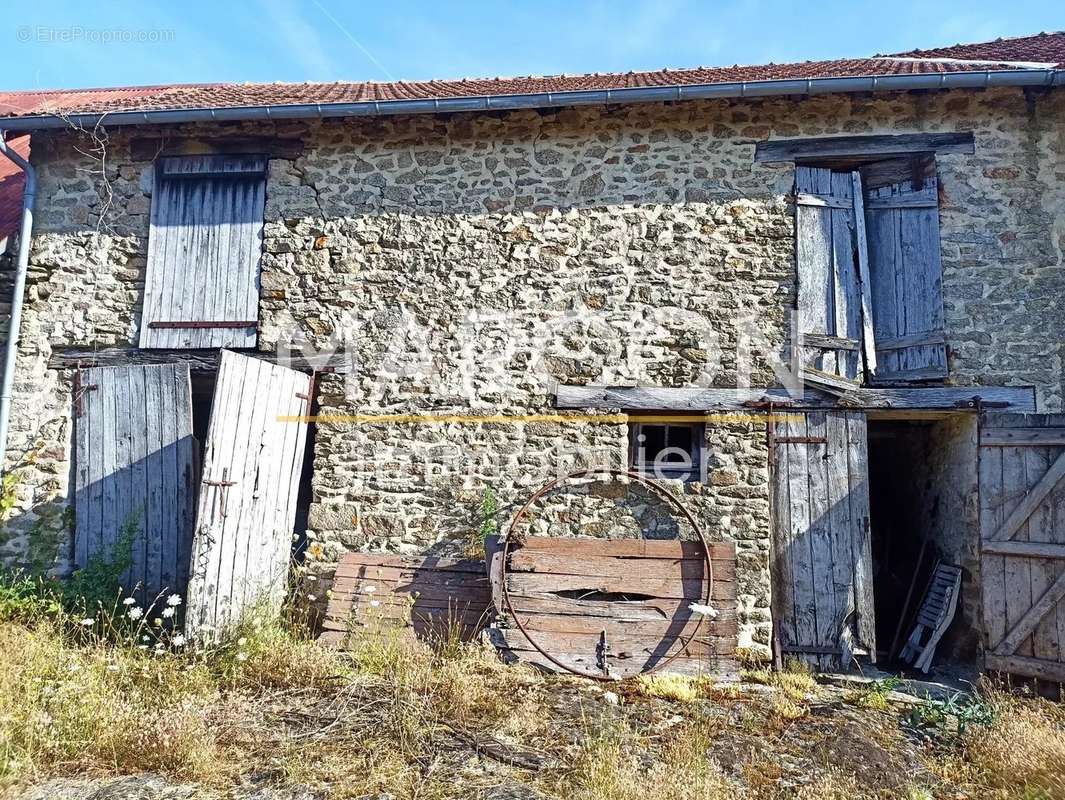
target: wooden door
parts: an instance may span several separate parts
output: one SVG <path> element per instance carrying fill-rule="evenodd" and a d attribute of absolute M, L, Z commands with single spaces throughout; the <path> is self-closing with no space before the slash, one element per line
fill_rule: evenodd
<path fill-rule="evenodd" d="M 979 456 L 981 536 L 981 573 L 987 669 L 1065 683 L 1065 486 L 1065 414 L 988 414 L 981 421 Z"/>
<path fill-rule="evenodd" d="M 310 375 L 224 350 L 220 363 L 207 437 L 194 537 L 188 615 L 190 633 L 203 640 L 239 621 L 246 611 L 256 609 L 269 614 L 279 609 L 286 585 L 307 425 L 301 418 L 309 412 Z"/>
<path fill-rule="evenodd" d="M 782 412 L 772 424 L 773 541 L 772 552 L 774 627 L 777 647 L 783 658 L 799 658 L 822 670 L 848 668 L 854 655 L 867 655 L 875 662 L 875 644 L 870 533 L 866 418 L 862 412 L 821 411 L 802 413 Z"/>
<path fill-rule="evenodd" d="M 869 189 L 864 200 L 868 249 L 872 312 L 876 353 L 873 378 L 876 382 L 946 378 L 947 366 L 940 244 L 937 177 L 932 175 L 917 181 L 909 180 Z"/>
<path fill-rule="evenodd" d="M 821 168 L 796 166 L 796 243 L 798 279 L 798 324 L 803 343 L 802 362 L 804 366 L 853 380 L 860 379 L 863 368 L 861 355 L 863 324 L 857 252 L 852 174 Z"/>
<path fill-rule="evenodd" d="M 134 594 L 142 605 L 167 592 L 184 593 L 187 580 L 196 486 L 190 379 L 187 364 L 104 367 L 78 370 L 73 388 L 75 444 L 75 565 L 81 569 L 94 557 L 113 560 L 124 529 L 137 531 L 132 541 L 131 565 L 122 578 L 125 590 Z"/>

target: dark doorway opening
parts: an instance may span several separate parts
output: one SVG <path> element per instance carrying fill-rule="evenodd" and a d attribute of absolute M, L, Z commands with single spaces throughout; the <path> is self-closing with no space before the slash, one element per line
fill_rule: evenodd
<path fill-rule="evenodd" d="M 868 428 L 871 538 L 878 661 L 891 665 L 910 634 L 936 564 L 938 560 L 963 567 L 962 594 L 954 620 L 936 651 L 935 664 L 972 660 L 979 644 L 979 606 L 975 555 L 979 538 L 975 415 L 956 414 L 934 419 L 870 419 Z"/>

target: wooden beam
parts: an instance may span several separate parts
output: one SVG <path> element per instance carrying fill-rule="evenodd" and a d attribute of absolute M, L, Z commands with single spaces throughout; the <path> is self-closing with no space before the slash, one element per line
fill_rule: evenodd
<path fill-rule="evenodd" d="M 801 333 L 801 345 L 807 347 L 836 350 L 856 351 L 859 350 L 859 343 L 856 339 L 852 339 L 841 337 L 823 334 Z"/>
<path fill-rule="evenodd" d="M 877 367 L 875 338 L 871 296 L 871 277 L 864 207 L 864 197 L 861 174 L 855 170 L 852 174 L 852 199 L 854 214 L 858 279 L 860 292 L 860 309 L 865 376 L 870 377 L 874 375 Z"/>
<path fill-rule="evenodd" d="M 995 655 L 1006 656 L 1013 655 L 1022 642 L 1029 636 L 1039 623 L 1057 604 L 1065 595 L 1065 573 L 1062 573 L 1055 581 L 1022 617 L 1012 629 L 1008 631 L 1001 641 L 993 648 Z"/>
<path fill-rule="evenodd" d="M 947 133 L 826 137 L 765 141 L 757 143 L 754 161 L 759 162 L 773 162 L 810 160 L 822 158 L 843 157 L 895 156 L 913 153 L 955 153 L 972 154 L 976 151 L 972 132 Z"/>
<path fill-rule="evenodd" d="M 987 652 L 985 656 L 985 669 L 989 671 L 997 671 L 1025 677 L 1037 678 L 1060 683 L 1065 683 L 1065 663 L 1015 655 L 1003 656 Z"/>
<path fill-rule="evenodd" d="M 990 541 L 1004 541 L 1010 539 L 1024 521 L 1030 517 L 1065 476 L 1065 453 L 1062 453 L 1009 515 L 998 530 L 988 537 Z"/>
<path fill-rule="evenodd" d="M 847 395 L 861 385 L 847 378 L 820 370 L 809 366 L 802 366 L 802 375 L 804 382 L 823 392 L 839 396 Z"/>
<path fill-rule="evenodd" d="M 904 349 L 911 346 L 945 344 L 946 340 L 945 333 L 941 331 L 931 331 L 888 338 L 879 340 L 876 345 L 879 350 L 887 350 Z"/>
<path fill-rule="evenodd" d="M 1065 445 L 1065 427 L 1049 428 L 1029 427 L 1005 428 L 990 427 L 980 430 L 980 446 L 1000 446 L 1017 447 L 1030 446 L 1041 447 Z"/>
<path fill-rule="evenodd" d="M 746 389 L 621 387 L 560 385 L 556 388 L 555 406 L 564 409 L 619 409 L 623 411 L 678 411 L 701 412 L 726 411 L 749 411 L 752 407 L 769 402 L 781 408 L 808 409 L 841 407 L 839 401 L 825 393 L 808 390 L 794 398 L 784 388 Z M 1035 407 L 1034 387 L 929 387 L 925 388 L 856 388 L 847 393 L 846 408 L 888 410 L 963 410 L 960 405 L 978 396 L 985 402 L 1006 403 L 1005 409 L 1014 412 L 1033 412 Z"/>
<path fill-rule="evenodd" d="M 1065 559 L 1065 544 L 1053 543 L 1014 541 L 986 541 L 981 546 L 981 554 L 988 554 L 1032 558 L 1057 559 Z"/>
<path fill-rule="evenodd" d="M 198 349 L 145 349 L 130 347 L 114 347 L 97 349 L 82 347 L 59 347 L 54 349 L 49 360 L 49 368 L 62 370 L 103 366 L 148 365 L 178 363 L 187 363 L 192 372 L 212 372 L 217 370 L 221 351 Z M 348 373 L 351 369 L 352 355 L 341 353 L 310 358 L 294 355 L 290 358 L 281 359 L 277 352 L 240 350 L 243 355 L 286 366 L 304 372 L 315 370 Z"/>
<path fill-rule="evenodd" d="M 239 135 L 222 137 L 190 137 L 186 136 L 142 137 L 130 139 L 131 161 L 151 161 L 160 156 L 221 155 L 243 155 L 247 154 L 264 155 L 271 158 L 295 159 L 302 155 L 304 148 L 303 142 L 299 138 Z"/>

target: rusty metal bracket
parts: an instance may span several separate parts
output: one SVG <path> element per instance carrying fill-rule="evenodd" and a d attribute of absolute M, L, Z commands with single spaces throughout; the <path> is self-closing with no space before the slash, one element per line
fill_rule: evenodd
<path fill-rule="evenodd" d="M 981 412 L 985 409 L 997 409 L 1008 408 L 1010 404 L 1003 401 L 984 401 L 979 395 L 975 395 L 967 400 L 957 401 L 954 406 L 961 409 L 972 409 Z"/>
<path fill-rule="evenodd" d="M 72 395 L 74 401 L 75 417 L 81 418 L 84 414 L 84 394 L 89 391 L 97 390 L 99 385 L 93 384 L 83 384 L 81 376 L 82 371 L 79 365 L 74 374 L 73 381 Z"/>
<path fill-rule="evenodd" d="M 216 487 L 220 489 L 220 504 L 219 508 L 221 517 L 225 518 L 227 515 L 226 505 L 227 491 L 230 487 L 237 485 L 236 481 L 227 480 L 227 474 L 228 470 L 223 470 L 223 478 L 220 480 L 211 480 L 205 478 L 201 480 L 201 485 Z"/>
<path fill-rule="evenodd" d="M 237 328 L 258 327 L 258 320 L 249 321 L 245 320 L 243 321 L 153 321 L 148 323 L 148 328 L 153 329 L 202 329 L 225 328 Z"/>
<path fill-rule="evenodd" d="M 795 436 L 774 437 L 775 444 L 827 444 L 827 438 L 823 437 Z"/>

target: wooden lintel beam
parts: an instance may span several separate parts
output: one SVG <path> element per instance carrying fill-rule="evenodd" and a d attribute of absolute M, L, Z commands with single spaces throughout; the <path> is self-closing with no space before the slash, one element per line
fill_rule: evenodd
<path fill-rule="evenodd" d="M 839 157 L 865 158 L 882 156 L 886 157 L 917 153 L 953 153 L 974 154 L 975 148 L 973 132 L 937 133 L 828 137 L 764 141 L 756 144 L 755 162 L 780 162 L 810 160 Z"/>
<path fill-rule="evenodd" d="M 843 399 L 810 389 L 794 397 L 781 387 L 761 389 L 671 388 L 627 388 L 599 386 L 560 386 L 556 388 L 555 405 L 563 409 L 619 409 L 623 411 L 687 411 L 691 412 L 748 411 L 771 403 L 777 408 L 809 409 L 846 407 L 857 410 L 937 410 L 960 411 L 958 403 L 979 396 L 983 402 L 1006 403 L 1005 411 L 1031 413 L 1035 407 L 1034 387 L 939 387 L 917 388 L 858 388 L 850 390 Z"/>
<path fill-rule="evenodd" d="M 68 347 L 54 349 L 49 362 L 49 368 L 62 370 L 102 366 L 151 365 L 177 363 L 187 363 L 192 372 L 212 372 L 218 369 L 221 350 L 193 349 L 143 349 L 131 347 L 115 347 L 96 349 L 81 347 Z M 243 355 L 290 367 L 299 371 L 307 372 L 311 371 L 345 373 L 351 370 L 351 355 L 342 353 L 311 358 L 295 355 L 281 359 L 277 352 L 269 351 L 265 352 L 240 350 Z"/>

